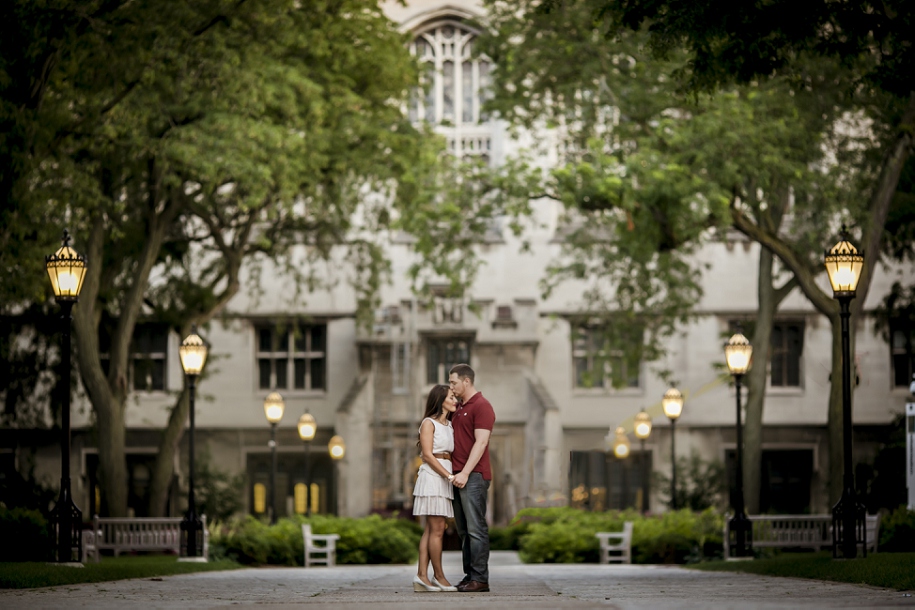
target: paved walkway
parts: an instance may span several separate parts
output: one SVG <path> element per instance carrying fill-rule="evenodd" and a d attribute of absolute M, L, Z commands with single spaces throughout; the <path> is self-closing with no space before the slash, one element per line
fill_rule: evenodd
<path fill-rule="evenodd" d="M 206 609 L 269 606 L 270 610 L 320 608 L 374 610 L 442 610 L 446 608 L 517 608 L 571 610 L 594 608 L 645 609 L 700 609 L 837 608 L 914 607 L 915 599 L 899 592 L 876 588 L 798 579 L 766 577 L 741 574 L 704 572 L 669 566 L 535 565 L 522 564 L 514 553 L 496 552 L 491 563 L 491 594 L 413 593 L 411 582 L 414 566 L 340 566 L 332 568 L 262 568 L 57 587 L 22 591 L 0 591 L 0 607 L 5 610 L 72 609 Z M 461 575 L 459 554 L 446 552 L 445 572 L 456 581 Z"/>

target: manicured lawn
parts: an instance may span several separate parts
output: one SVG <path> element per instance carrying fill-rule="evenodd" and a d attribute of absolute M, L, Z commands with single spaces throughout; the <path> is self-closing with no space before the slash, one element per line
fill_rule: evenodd
<path fill-rule="evenodd" d="M 763 575 L 805 578 L 869 585 L 900 590 L 915 590 L 915 553 L 885 553 L 869 554 L 866 559 L 860 558 L 852 560 L 833 560 L 830 553 L 786 553 L 773 558 L 738 562 L 727 562 L 721 561 L 696 564 L 688 567 L 702 570 L 719 571 L 744 572 Z"/>
<path fill-rule="evenodd" d="M 190 563 L 178 562 L 176 556 L 128 556 L 116 558 L 103 557 L 100 563 L 86 563 L 84 568 L 59 566 L 41 562 L 10 562 L 0 563 L 0 588 L 30 588 L 117 580 L 135 578 L 145 578 L 197 572 L 235 569 L 243 566 L 229 560 L 213 561 L 206 563 Z"/>

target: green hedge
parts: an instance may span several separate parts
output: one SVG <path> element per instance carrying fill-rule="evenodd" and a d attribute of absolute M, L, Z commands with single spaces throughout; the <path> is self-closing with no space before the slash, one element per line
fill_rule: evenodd
<path fill-rule="evenodd" d="M 304 565 L 304 552 L 301 524 L 310 523 L 315 534 L 337 534 L 341 537 L 336 543 L 338 564 L 401 564 L 415 562 L 422 528 L 414 522 L 400 519 L 384 519 L 376 515 L 358 519 L 319 515 L 307 519 L 300 517 L 281 519 L 273 527 L 251 516 L 213 524 L 210 528 L 210 555 L 215 558 L 226 558 L 250 565 Z"/>
<path fill-rule="evenodd" d="M 634 511 L 589 512 L 566 507 L 541 509 L 525 509 L 520 511 L 509 527 L 497 533 L 499 544 L 516 540 L 521 559 L 528 563 L 577 563 L 598 561 L 599 545 L 595 533 L 607 531 L 621 531 L 625 521 L 634 521 L 632 547 L 633 563 L 689 563 L 721 557 L 722 553 L 723 516 L 710 509 L 699 513 L 686 510 L 668 512 L 657 516 L 644 517 Z"/>
<path fill-rule="evenodd" d="M 48 561 L 54 558 L 54 540 L 46 518 L 39 511 L 20 508 L 9 509 L 0 505 L 0 557 L 0 562 L 19 561 Z"/>
<path fill-rule="evenodd" d="M 891 513 L 881 518 L 879 529 L 879 550 L 885 552 L 915 552 L 915 511 L 910 511 L 904 504 Z"/>
<path fill-rule="evenodd" d="M 722 557 L 723 517 L 710 509 L 702 512 L 680 510 L 646 518 L 634 511 L 589 512 L 566 507 L 539 509 L 533 508 L 521 510 L 509 526 L 490 528 L 491 548 L 495 550 L 518 550 L 522 560 L 529 563 L 597 563 L 599 549 L 595 532 L 622 530 L 624 521 L 634 521 L 632 549 L 634 563 L 690 563 Z M 337 562 L 341 564 L 402 564 L 415 562 L 422 529 L 416 522 L 400 519 L 385 519 L 375 515 L 359 519 L 319 515 L 308 519 L 297 517 L 281 520 L 273 527 L 251 516 L 210 525 L 210 554 L 214 559 L 227 558 L 249 565 L 303 565 L 302 523 L 310 522 L 316 534 L 334 533 L 340 535 L 337 545 Z"/>

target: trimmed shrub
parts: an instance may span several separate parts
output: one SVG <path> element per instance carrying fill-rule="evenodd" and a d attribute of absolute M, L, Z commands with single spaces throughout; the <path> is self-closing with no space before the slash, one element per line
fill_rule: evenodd
<path fill-rule="evenodd" d="M 598 561 L 599 543 L 594 534 L 603 531 L 622 531 L 624 521 L 634 521 L 632 548 L 634 563 L 690 563 L 720 557 L 722 552 L 723 517 L 710 509 L 699 513 L 686 510 L 670 512 L 655 516 L 643 517 L 634 511 L 587 512 L 571 507 L 541 509 L 523 509 L 511 524 L 526 524 L 529 531 L 521 536 L 519 552 L 521 559 L 528 563 L 577 563 Z"/>
<path fill-rule="evenodd" d="M 633 536 L 633 562 L 638 563 L 693 563 L 698 561 L 720 557 L 723 553 L 723 517 L 711 509 L 700 512 L 695 512 L 685 509 L 665 513 L 656 517 L 641 518 L 635 522 Z"/>
<path fill-rule="evenodd" d="M 909 511 L 904 504 L 880 520 L 880 531 L 879 550 L 886 552 L 915 552 L 915 511 Z"/>
<path fill-rule="evenodd" d="M 415 560 L 422 529 L 417 523 L 399 519 L 384 519 L 376 515 L 358 519 L 321 515 L 316 515 L 309 519 L 299 516 L 279 520 L 276 525 L 271 526 L 251 516 L 231 520 L 223 524 L 215 524 L 211 527 L 210 552 L 214 558 L 224 557 L 249 565 L 282 565 L 295 566 L 304 564 L 304 551 L 301 527 L 302 523 L 310 523 L 315 534 L 338 534 L 341 538 L 336 542 L 338 564 L 396 564 L 409 563 Z"/>
<path fill-rule="evenodd" d="M 529 533 L 530 529 L 530 523 L 515 520 L 510 525 L 502 527 L 494 526 L 489 528 L 490 546 L 491 550 L 505 550 L 516 551 L 520 550 L 520 543 L 523 536 Z"/>
<path fill-rule="evenodd" d="M 0 538 L 3 542 L 0 546 L 0 561 L 4 562 L 15 561 L 49 561 L 54 559 L 54 539 L 46 518 L 39 511 L 20 508 L 8 509 L 0 504 Z"/>

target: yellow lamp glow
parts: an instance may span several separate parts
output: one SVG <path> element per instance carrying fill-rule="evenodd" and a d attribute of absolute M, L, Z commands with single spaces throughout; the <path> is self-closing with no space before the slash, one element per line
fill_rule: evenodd
<path fill-rule="evenodd" d="M 622 427 L 618 427 L 616 430 L 616 437 L 614 442 L 613 451 L 614 455 L 619 459 L 625 459 L 630 453 L 630 443 L 627 435 Z"/>
<path fill-rule="evenodd" d="M 306 412 L 299 418 L 297 426 L 299 435 L 302 441 L 312 441 L 315 436 L 317 428 L 315 418 L 310 414 Z"/>
<path fill-rule="evenodd" d="M 634 425 L 634 432 L 637 438 L 641 440 L 645 440 L 649 437 L 652 427 L 651 418 L 643 409 L 635 416 Z"/>
<path fill-rule="evenodd" d="M 753 348 L 747 338 L 742 334 L 738 332 L 731 337 L 725 346 L 725 353 L 727 365 L 729 370 L 732 375 L 743 375 L 748 371 L 751 365 L 752 355 Z"/>
<path fill-rule="evenodd" d="M 46 267 L 52 286 L 57 301 L 77 301 L 83 284 L 87 267 L 85 258 L 69 246 L 70 237 L 68 232 L 64 231 L 62 245 L 54 254 L 46 257 Z"/>
<path fill-rule="evenodd" d="M 206 344 L 197 333 L 195 325 L 190 335 L 186 337 L 179 348 L 179 354 L 181 363 L 185 374 L 195 376 L 200 374 L 207 358 L 208 348 Z"/>
<path fill-rule="evenodd" d="M 669 419 L 673 420 L 677 419 L 681 415 L 684 401 L 683 396 L 679 390 L 672 387 L 666 391 L 662 399 L 662 406 L 664 413 Z"/>
<path fill-rule="evenodd" d="M 276 392 L 271 392 L 266 398 L 264 402 L 264 409 L 266 418 L 270 424 L 276 424 L 280 422 L 283 416 L 285 408 L 285 404 L 281 395 Z"/>
<path fill-rule="evenodd" d="M 854 297 L 859 280 L 864 260 L 863 252 L 859 253 L 855 246 L 845 239 L 843 227 L 843 238 L 832 249 L 826 252 L 824 262 L 834 294 L 834 298 L 847 297 Z"/>
<path fill-rule="evenodd" d="M 254 505 L 254 511 L 257 515 L 266 512 L 266 486 L 262 483 L 257 483 L 253 485 Z"/>
<path fill-rule="evenodd" d="M 338 435 L 334 435 L 330 440 L 328 446 L 328 450 L 331 457 L 336 460 L 340 460 L 344 457 L 346 448 L 343 438 Z"/>

